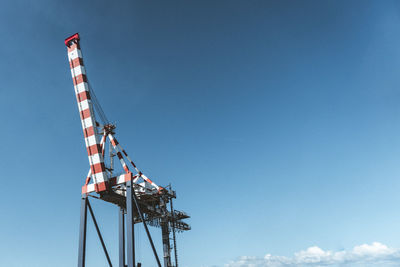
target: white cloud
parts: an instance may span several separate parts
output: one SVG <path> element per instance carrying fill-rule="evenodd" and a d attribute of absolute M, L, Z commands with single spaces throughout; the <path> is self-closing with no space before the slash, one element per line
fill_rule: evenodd
<path fill-rule="evenodd" d="M 326 251 L 316 246 L 310 247 L 306 250 L 295 253 L 293 257 L 274 256 L 269 253 L 262 258 L 247 256 L 240 257 L 240 258 L 225 265 L 227 267 L 278 267 L 301 266 L 306 267 L 311 266 L 315 267 L 322 266 L 375 266 L 383 267 L 384 266 L 400 266 L 400 249 L 391 248 L 378 242 L 374 242 L 371 244 L 366 244 L 355 246 L 352 250 L 346 251 L 346 250 L 334 252 L 335 251 Z"/>

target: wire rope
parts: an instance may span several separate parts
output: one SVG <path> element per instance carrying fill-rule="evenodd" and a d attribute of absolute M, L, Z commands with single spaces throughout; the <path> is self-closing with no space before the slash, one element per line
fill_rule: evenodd
<path fill-rule="evenodd" d="M 94 108 L 99 116 L 101 121 L 103 125 L 109 124 L 109 122 L 103 110 L 91 85 L 88 78 L 87 71 L 85 68 L 86 73 L 86 77 L 89 90 L 91 96 L 91 100 L 93 104 Z M 83 53 L 81 49 L 82 59 L 83 57 Z"/>

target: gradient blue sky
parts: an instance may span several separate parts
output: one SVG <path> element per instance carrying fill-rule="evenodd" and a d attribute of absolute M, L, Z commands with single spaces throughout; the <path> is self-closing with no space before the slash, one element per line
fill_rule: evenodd
<path fill-rule="evenodd" d="M 189 212 L 193 230 L 178 236 L 178 248 L 181 266 L 221 266 L 244 255 L 261 257 L 267 253 L 287 256 L 311 246 L 318 246 L 327 250 L 347 250 L 357 245 L 377 241 L 392 247 L 400 247 L 400 122 L 400 3 L 396 1 L 275 1 L 240 0 L 164 1 L 62 1 L 46 0 L 40 1 L 15 0 L 2 2 L 0 9 L 0 70 L 2 81 L 0 88 L 1 139 L 0 158 L 2 192 L 0 196 L 0 267 L 67 267 L 76 265 L 79 223 L 80 189 L 89 168 L 63 39 L 78 31 L 81 35 L 85 63 L 91 83 L 109 119 L 118 123 L 117 137 L 145 173 L 160 185 L 172 183 L 178 194 L 175 207 Z M 117 260 L 117 209 L 111 206 L 92 202 L 113 260 Z M 92 226 L 89 233 L 88 266 L 107 266 Z M 146 266 L 155 266 L 147 242 L 140 228 L 139 257 Z M 159 245 L 160 239 L 159 229 L 152 233 Z"/>

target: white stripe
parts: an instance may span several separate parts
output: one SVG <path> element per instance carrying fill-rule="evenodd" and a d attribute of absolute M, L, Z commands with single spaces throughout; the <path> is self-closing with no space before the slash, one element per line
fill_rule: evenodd
<path fill-rule="evenodd" d="M 88 156 L 90 159 L 90 164 L 93 165 L 96 163 L 100 162 L 102 159 L 102 158 L 100 153 L 94 153 L 96 154 L 88 155 Z M 101 159 L 96 158 L 98 157 Z M 94 162 L 95 161 L 97 162 Z"/>
<path fill-rule="evenodd" d="M 85 138 L 85 142 L 87 147 L 94 145 L 98 143 L 97 140 L 96 135 L 92 135 L 92 136 L 87 137 L 89 138 Z"/>
<path fill-rule="evenodd" d="M 82 82 L 84 83 L 78 83 L 80 84 L 76 85 L 76 91 L 75 89 L 76 94 L 78 94 L 85 91 L 89 91 L 89 90 L 88 86 L 86 82 Z"/>
<path fill-rule="evenodd" d="M 75 75 L 75 77 L 82 74 L 86 74 L 85 68 L 81 66 L 78 66 L 76 67 L 72 69 L 71 68 L 71 73 L 74 78 Z"/>
<path fill-rule="evenodd" d="M 100 145 L 102 145 L 104 151 L 105 146 L 103 145 L 106 139 L 106 137 L 104 134 L 101 139 Z"/>
<path fill-rule="evenodd" d="M 97 173 L 93 175 L 95 179 L 97 182 L 98 183 L 104 182 L 107 178 L 107 176 L 105 172 L 99 172 L 101 173 Z"/>
<path fill-rule="evenodd" d="M 73 60 L 77 58 L 78 57 L 82 58 L 82 54 L 80 50 L 76 48 L 77 49 L 75 49 L 72 51 L 68 53 L 68 56 L 70 60 Z"/>
<path fill-rule="evenodd" d="M 95 184 L 91 184 L 87 185 L 87 193 L 94 192 L 95 190 Z"/>
<path fill-rule="evenodd" d="M 89 109 L 89 104 L 88 100 L 84 100 L 86 101 L 83 101 L 78 104 L 79 110 L 80 112 L 84 110 Z"/>
<path fill-rule="evenodd" d="M 100 154 L 95 154 L 91 156 L 92 158 L 92 164 L 96 164 L 101 163 L 103 162 L 101 158 L 100 159 Z"/>
<path fill-rule="evenodd" d="M 116 184 L 120 184 L 125 183 L 125 174 L 121 174 L 123 175 L 119 175 L 116 179 Z"/>
<path fill-rule="evenodd" d="M 89 117 L 83 120 L 81 120 L 83 129 L 90 127 L 94 125 L 93 120 L 91 117 Z"/>
<path fill-rule="evenodd" d="M 150 182 L 146 180 L 150 180 L 150 179 L 146 177 L 146 176 L 142 174 L 143 179 L 147 181 L 145 182 L 147 182 L 156 188 L 159 189 L 159 186 L 158 186 L 153 182 L 150 183 Z"/>

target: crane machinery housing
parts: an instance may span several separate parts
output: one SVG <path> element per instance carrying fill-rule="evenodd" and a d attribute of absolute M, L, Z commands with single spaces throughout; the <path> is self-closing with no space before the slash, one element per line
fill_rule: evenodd
<path fill-rule="evenodd" d="M 141 172 L 115 137 L 116 126 L 108 121 L 91 87 L 87 77 L 80 46 L 80 37 L 77 33 L 65 39 L 73 82 L 90 166 L 85 182 L 82 188 L 78 260 L 78 267 L 85 267 L 86 245 L 87 217 L 88 209 L 92 218 L 109 266 L 113 266 L 91 206 L 89 196 L 116 205 L 119 209 L 119 267 L 141 267 L 141 262 L 136 265 L 135 254 L 135 235 L 134 226 L 139 223 L 143 224 L 147 236 L 158 267 L 162 266 L 147 225 L 161 228 L 163 249 L 163 267 L 178 267 L 178 260 L 176 246 L 176 233 L 192 229 L 184 220 L 190 217 L 184 212 L 173 209 L 173 201 L 176 197 L 176 192 L 172 190 L 171 186 L 159 186 Z M 117 173 L 113 160 L 115 156 L 120 160 L 122 173 Z M 171 250 L 174 249 L 174 265 L 172 261 Z M 108 141 L 108 155 L 106 156 L 107 139 Z M 171 246 L 171 232 L 173 244 Z M 97 117 L 102 121 L 97 121 Z"/>

